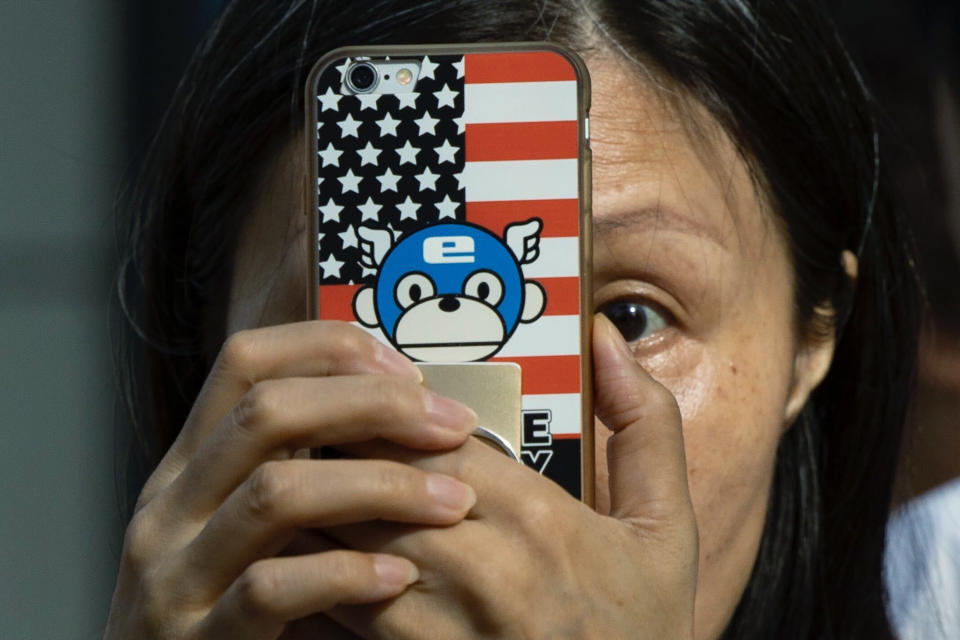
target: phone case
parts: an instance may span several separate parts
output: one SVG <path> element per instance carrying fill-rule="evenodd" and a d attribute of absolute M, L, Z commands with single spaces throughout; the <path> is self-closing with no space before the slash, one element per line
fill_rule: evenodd
<path fill-rule="evenodd" d="M 426 363 L 511 362 L 520 366 L 522 460 L 587 503 L 593 503 L 593 420 L 589 341 L 591 315 L 590 162 L 588 142 L 589 81 L 585 66 L 574 54 L 548 43 L 343 48 L 330 53 L 316 64 L 307 85 L 308 165 L 315 188 L 308 188 L 314 258 L 308 304 L 316 318 L 344 320 L 360 326 L 414 360 Z M 356 95 L 343 84 L 350 65 L 365 61 L 416 61 L 418 76 L 412 93 Z"/>

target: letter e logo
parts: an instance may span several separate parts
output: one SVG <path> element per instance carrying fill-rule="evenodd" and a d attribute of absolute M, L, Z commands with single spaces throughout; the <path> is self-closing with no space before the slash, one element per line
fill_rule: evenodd
<path fill-rule="evenodd" d="M 475 259 L 474 238 L 467 236 L 437 236 L 424 239 L 423 244 L 423 258 L 426 263 L 431 264 L 474 263 Z"/>

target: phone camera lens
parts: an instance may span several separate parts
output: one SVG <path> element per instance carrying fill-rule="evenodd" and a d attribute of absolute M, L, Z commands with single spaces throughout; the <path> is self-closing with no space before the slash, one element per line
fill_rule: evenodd
<path fill-rule="evenodd" d="M 378 76 L 376 69 L 373 65 L 365 62 L 356 64 L 349 69 L 347 75 L 347 84 L 350 89 L 357 93 L 365 93 L 373 90 L 377 82 Z"/>

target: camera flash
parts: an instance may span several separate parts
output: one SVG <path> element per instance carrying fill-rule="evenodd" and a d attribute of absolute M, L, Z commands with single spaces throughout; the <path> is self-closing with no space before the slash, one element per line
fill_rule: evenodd
<path fill-rule="evenodd" d="M 412 74 L 410 70 L 405 68 L 401 68 L 396 74 L 396 80 L 401 86 L 405 86 L 409 84 L 412 80 Z"/>

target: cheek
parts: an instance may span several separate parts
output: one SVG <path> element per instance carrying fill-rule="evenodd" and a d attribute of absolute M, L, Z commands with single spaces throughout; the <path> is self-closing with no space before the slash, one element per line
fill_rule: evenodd
<path fill-rule="evenodd" d="M 690 344 L 673 350 L 669 354 L 639 360 L 646 370 L 673 393 L 681 411 L 688 471 L 692 497 L 700 528 L 702 550 L 709 555 L 731 544 L 731 537 L 752 535 L 739 527 L 752 511 L 764 512 L 776 448 L 782 431 L 782 416 L 790 368 L 770 366 L 769 358 L 752 357 L 750 352 L 742 348 L 735 358 L 724 352 L 716 354 L 703 345 Z M 597 420 L 597 509 L 606 513 L 608 502 L 605 445 L 610 432 Z M 784 365 L 784 356 L 774 355 L 772 360 Z"/>
<path fill-rule="evenodd" d="M 703 558 L 708 561 L 717 551 L 740 545 L 734 539 L 741 536 L 752 537 L 760 533 L 742 525 L 748 521 L 762 520 L 777 446 L 782 432 L 785 373 L 770 368 L 747 357 L 733 358 L 705 354 L 691 374 L 681 378 L 660 380 L 675 393 L 681 411 L 691 493 L 700 528 Z"/>

